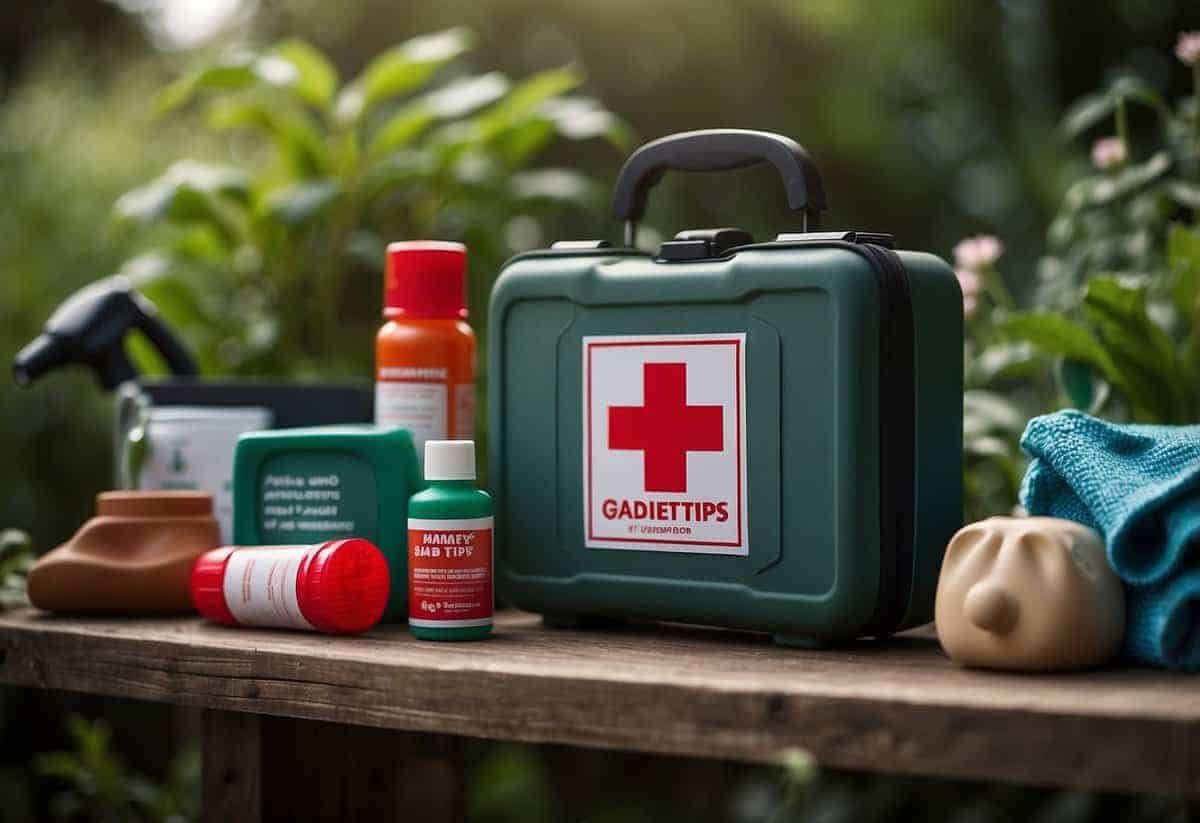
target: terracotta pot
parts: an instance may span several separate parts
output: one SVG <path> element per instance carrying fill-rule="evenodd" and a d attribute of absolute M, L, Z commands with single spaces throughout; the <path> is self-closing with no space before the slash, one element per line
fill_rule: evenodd
<path fill-rule="evenodd" d="M 154 614 L 190 611 L 190 573 L 195 560 L 203 553 L 220 545 L 219 526 L 213 514 L 213 501 L 210 493 L 189 491 L 119 491 L 98 494 L 97 516 L 87 521 L 71 539 L 39 559 L 28 575 L 28 594 L 34 606 L 51 611 L 106 614 Z"/>

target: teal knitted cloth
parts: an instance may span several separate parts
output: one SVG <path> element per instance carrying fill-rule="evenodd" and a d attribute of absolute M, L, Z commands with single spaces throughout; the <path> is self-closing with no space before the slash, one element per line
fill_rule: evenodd
<path fill-rule="evenodd" d="M 1110 564 L 1126 585 L 1127 600 L 1126 655 L 1141 662 L 1181 670 L 1200 671 L 1200 426 L 1118 425 L 1099 420 L 1076 411 L 1063 411 L 1030 420 L 1020 444 L 1033 459 L 1022 483 L 1021 501 L 1030 514 L 1068 518 L 1094 527 L 1104 535 Z"/>

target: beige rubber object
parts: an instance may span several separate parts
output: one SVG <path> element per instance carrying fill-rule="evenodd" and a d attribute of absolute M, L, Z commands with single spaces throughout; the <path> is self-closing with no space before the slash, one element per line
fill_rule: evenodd
<path fill-rule="evenodd" d="M 936 593 L 935 618 L 940 645 L 953 660 L 967 666 L 1017 670 L 1061 670 L 1090 667 L 1104 663 L 1116 654 L 1123 639 L 1125 615 L 1123 586 L 1108 564 L 1100 534 L 1074 521 L 1043 517 L 1023 518 L 995 517 L 964 527 L 949 541 Z"/>
<path fill-rule="evenodd" d="M 195 559 L 203 553 L 220 545 L 219 527 L 213 515 L 212 495 L 204 492 L 123 491 L 101 493 L 97 501 L 97 515 L 85 523 L 70 540 L 38 559 L 28 575 L 28 594 L 33 605 L 50 611 L 105 614 L 164 614 L 191 611 L 190 576 Z"/>

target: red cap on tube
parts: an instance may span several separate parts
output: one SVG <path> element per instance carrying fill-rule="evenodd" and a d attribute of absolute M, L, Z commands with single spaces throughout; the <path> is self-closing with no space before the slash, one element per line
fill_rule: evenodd
<path fill-rule="evenodd" d="M 467 314 L 466 291 L 466 248 L 462 243 L 439 241 L 404 241 L 390 243 L 387 248 L 384 295 L 384 316 L 391 317 L 401 315 L 422 318 L 465 318 Z"/>
<path fill-rule="evenodd" d="M 191 578 L 191 595 L 194 608 L 207 620 L 227 625 L 239 625 L 228 608 L 223 591 L 226 565 L 230 556 L 234 552 L 234 547 L 224 547 L 209 551 L 199 557 L 193 566 Z"/>
<path fill-rule="evenodd" d="M 386 559 L 370 541 L 356 538 L 327 542 L 300 567 L 297 580 L 297 597 L 300 608 L 306 619 L 318 630 L 334 633 L 353 633 L 365 631 L 380 621 L 386 607 L 390 588 L 390 579 Z"/>

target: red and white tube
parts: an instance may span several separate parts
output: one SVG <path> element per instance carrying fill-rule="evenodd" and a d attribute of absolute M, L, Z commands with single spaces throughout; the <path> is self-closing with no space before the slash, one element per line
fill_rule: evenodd
<path fill-rule="evenodd" d="M 390 585 L 387 563 L 382 553 L 368 540 L 353 538 L 313 545 L 225 547 L 206 552 L 194 563 L 191 580 L 192 605 L 205 619 L 225 625 L 306 629 L 332 633 L 355 633 L 368 630 L 380 620 L 386 607 Z"/>

